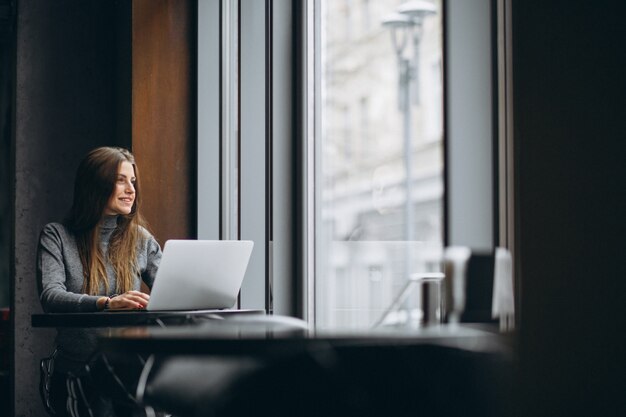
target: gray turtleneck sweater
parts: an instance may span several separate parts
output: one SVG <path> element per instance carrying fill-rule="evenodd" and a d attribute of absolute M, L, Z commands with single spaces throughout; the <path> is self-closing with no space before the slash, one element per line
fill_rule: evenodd
<path fill-rule="evenodd" d="M 65 226 L 59 223 L 50 223 L 43 228 L 39 241 L 37 263 L 37 275 L 42 306 L 45 312 L 97 312 L 97 301 L 100 297 L 114 295 L 116 286 L 116 278 L 111 264 L 106 264 L 109 288 L 107 293 L 103 285 L 100 289 L 98 295 L 87 295 L 82 293 L 83 283 L 83 270 L 74 236 Z M 62 357 L 83 361 L 96 349 L 96 330 L 92 329 L 59 328 L 56 343 Z M 153 236 L 146 230 L 142 228 L 144 238 L 139 244 L 137 255 L 137 262 L 141 277 L 137 277 L 133 289 L 139 290 L 142 279 L 151 289 L 161 258 L 161 248 Z M 109 239 L 117 226 L 117 216 L 105 216 L 100 225 L 100 241 L 103 254 L 107 260 Z"/>

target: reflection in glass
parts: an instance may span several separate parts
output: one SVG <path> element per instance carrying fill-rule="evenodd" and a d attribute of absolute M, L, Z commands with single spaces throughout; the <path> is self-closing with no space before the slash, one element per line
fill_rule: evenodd
<path fill-rule="evenodd" d="M 321 188 L 316 204 L 316 243 L 315 320 L 317 328 L 368 328 L 375 324 L 406 283 L 410 273 L 439 271 L 443 232 L 442 67 L 440 0 L 403 2 L 399 0 L 355 1 L 321 0 L 320 25 L 321 102 L 319 150 L 315 183 Z M 419 313 L 419 288 L 405 305 Z M 377 16 L 395 16 L 401 20 L 397 26 L 389 20 L 377 20 Z M 427 11 L 418 15 L 409 13 L 416 5 Z"/>

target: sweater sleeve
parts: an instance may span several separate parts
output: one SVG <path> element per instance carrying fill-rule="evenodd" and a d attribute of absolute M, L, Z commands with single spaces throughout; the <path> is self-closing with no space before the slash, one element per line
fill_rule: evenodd
<path fill-rule="evenodd" d="M 38 287 L 40 295 L 40 301 L 45 312 L 84 312 L 97 311 L 97 301 L 99 297 L 71 292 L 67 288 L 67 269 L 81 267 L 79 259 L 68 260 L 63 257 L 63 248 L 64 242 L 58 225 L 48 223 L 41 232 L 38 248 L 37 259 L 37 269 Z"/>
<path fill-rule="evenodd" d="M 142 279 L 146 284 L 150 288 L 152 288 L 161 259 L 162 255 L 161 247 L 154 237 L 148 233 L 146 245 L 146 250 L 147 262 L 145 270 L 142 271 L 141 275 Z"/>

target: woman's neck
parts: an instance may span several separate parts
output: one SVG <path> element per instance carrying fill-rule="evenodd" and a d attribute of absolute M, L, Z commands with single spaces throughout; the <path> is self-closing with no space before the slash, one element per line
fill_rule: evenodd
<path fill-rule="evenodd" d="M 117 227 L 117 223 L 118 215 L 104 215 L 101 220 L 100 223 L 100 227 L 103 229 L 113 229 Z"/>

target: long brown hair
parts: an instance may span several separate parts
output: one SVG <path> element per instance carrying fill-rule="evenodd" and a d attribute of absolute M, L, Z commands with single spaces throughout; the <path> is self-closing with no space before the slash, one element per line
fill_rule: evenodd
<path fill-rule="evenodd" d="M 141 227 L 146 225 L 140 213 L 140 186 L 138 169 L 133 155 L 126 149 L 114 147 L 100 147 L 89 152 L 80 164 L 76 174 L 73 204 L 65 223 L 75 236 L 84 276 L 83 292 L 92 295 L 97 295 L 102 285 L 109 292 L 105 258 L 100 246 L 100 221 L 114 189 L 120 165 L 125 161 L 133 165 L 135 177 L 135 199 L 130 213 L 126 215 L 118 215 L 117 226 L 109 241 L 108 258 L 117 277 L 115 293 L 123 293 L 132 289 L 136 278 L 139 274 L 136 261 L 138 244 L 143 237 Z"/>

